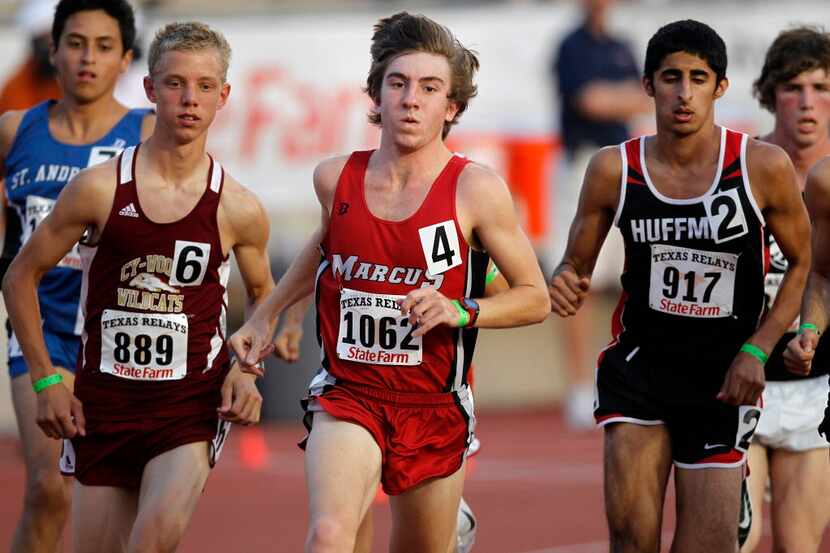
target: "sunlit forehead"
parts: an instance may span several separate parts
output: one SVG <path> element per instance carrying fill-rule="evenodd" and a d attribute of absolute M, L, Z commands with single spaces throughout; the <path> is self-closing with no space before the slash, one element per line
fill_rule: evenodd
<path fill-rule="evenodd" d="M 86 42 L 93 41 L 99 44 L 116 45 L 120 40 L 120 29 L 117 21 L 102 10 L 93 10 L 91 11 L 81 11 L 72 15 L 67 21 L 63 31 L 61 41 L 81 41 Z"/>
<path fill-rule="evenodd" d="M 117 42 L 117 38 L 106 34 L 95 36 L 89 36 L 76 32 L 64 33 L 64 40 L 68 42 L 80 42 L 84 43 L 93 42 L 99 45 L 105 45 L 112 46 Z"/>
<path fill-rule="evenodd" d="M 428 83 L 434 86 L 448 86 L 451 78 L 450 66 L 447 59 L 441 55 L 423 52 L 413 52 L 399 56 L 390 63 L 387 69 L 385 80 L 398 79 L 408 82 L 412 81 L 422 83 Z"/>
<path fill-rule="evenodd" d="M 816 87 L 825 88 L 830 87 L 830 75 L 825 68 L 816 68 L 816 69 L 805 71 L 782 84 L 786 86 L 801 88 L 806 87 Z"/>
<path fill-rule="evenodd" d="M 163 53 L 156 68 L 156 73 L 153 77 L 165 80 L 175 78 L 185 82 L 208 83 L 218 84 L 223 82 L 223 69 L 219 54 L 215 49 L 210 48 L 196 51 L 187 51 L 171 50 Z"/>
<path fill-rule="evenodd" d="M 714 77 L 715 73 L 706 61 L 697 55 L 685 52 L 677 52 L 669 55 L 664 58 L 657 70 L 657 74 L 675 75 L 679 76 L 686 74 L 699 78 L 704 77 Z"/>

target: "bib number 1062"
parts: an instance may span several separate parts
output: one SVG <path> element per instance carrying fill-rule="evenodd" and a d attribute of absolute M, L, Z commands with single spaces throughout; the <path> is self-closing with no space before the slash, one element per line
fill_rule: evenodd
<path fill-rule="evenodd" d="M 397 348 L 398 344 L 399 328 L 407 330 L 399 346 L 401 350 L 418 351 L 418 346 L 413 343 L 412 331 L 415 329 L 411 327 L 408 318 L 383 317 L 376 319 L 368 314 L 357 315 L 350 310 L 343 315 L 343 321 L 346 327 L 342 342 L 348 344 L 359 344 L 366 348 L 371 348 L 377 345 L 386 350 Z"/>
<path fill-rule="evenodd" d="M 340 299 L 340 322 L 338 331 L 337 354 L 340 359 L 361 363 L 384 365 L 419 365 L 422 360 L 422 337 L 413 336 L 414 330 L 407 317 L 401 315 L 398 303 L 404 296 L 372 293 L 348 289 L 342 289 Z"/>

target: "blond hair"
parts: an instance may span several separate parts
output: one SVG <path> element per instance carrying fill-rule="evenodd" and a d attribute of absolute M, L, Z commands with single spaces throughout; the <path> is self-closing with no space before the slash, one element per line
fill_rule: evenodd
<path fill-rule="evenodd" d="M 150 76 L 154 75 L 162 55 L 169 51 L 198 51 L 210 48 L 214 48 L 218 52 L 222 75 L 222 82 L 226 82 L 231 53 L 230 45 L 221 33 L 212 29 L 208 25 L 198 22 L 174 22 L 166 25 L 156 33 L 149 50 L 148 63 Z"/>

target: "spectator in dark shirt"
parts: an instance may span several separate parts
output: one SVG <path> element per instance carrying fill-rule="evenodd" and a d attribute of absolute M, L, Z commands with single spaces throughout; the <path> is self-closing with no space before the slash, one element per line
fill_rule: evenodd
<path fill-rule="evenodd" d="M 565 251 L 570 223 L 575 212 L 582 181 L 589 160 L 599 147 L 624 142 L 629 136 L 628 121 L 634 117 L 652 111 L 651 103 L 642 89 L 639 70 L 631 50 L 625 42 L 609 34 L 607 27 L 608 12 L 615 0 L 582 0 L 583 18 L 578 27 L 566 35 L 556 50 L 551 70 L 558 88 L 560 119 L 559 129 L 563 147 L 563 153 L 557 170 L 553 171 L 552 248 L 550 263 L 555 266 Z M 588 326 L 592 317 L 589 310 L 583 308 L 573 322 L 564 327 L 567 356 L 565 362 L 571 380 L 565 408 L 566 419 L 573 428 L 588 428 L 593 426 L 593 361 L 586 338 L 591 336 Z M 593 289 L 613 287 L 621 271 L 623 248 L 619 233 L 611 233 L 599 258 L 592 279 Z"/>

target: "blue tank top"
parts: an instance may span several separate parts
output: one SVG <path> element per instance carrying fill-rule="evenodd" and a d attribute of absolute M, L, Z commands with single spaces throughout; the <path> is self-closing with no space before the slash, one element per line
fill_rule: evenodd
<path fill-rule="evenodd" d="M 56 101 L 51 100 L 39 104 L 27 111 L 21 122 L 5 162 L 7 210 L 11 217 L 17 216 L 21 231 L 17 248 L 21 247 L 50 212 L 61 190 L 80 170 L 115 157 L 125 148 L 140 143 L 142 122 L 150 109 L 132 109 L 102 138 L 94 143 L 79 145 L 60 143 L 49 132 L 49 109 Z M 81 261 L 77 244 L 57 265 L 43 276 L 38 289 L 38 294 L 44 329 L 57 333 L 79 335 L 84 325 L 79 304 L 82 279 Z"/>

